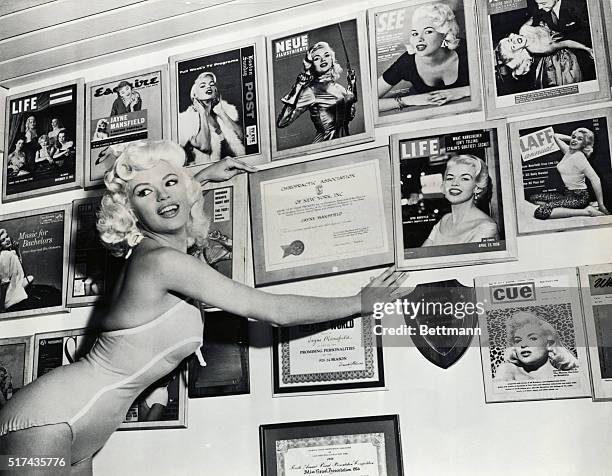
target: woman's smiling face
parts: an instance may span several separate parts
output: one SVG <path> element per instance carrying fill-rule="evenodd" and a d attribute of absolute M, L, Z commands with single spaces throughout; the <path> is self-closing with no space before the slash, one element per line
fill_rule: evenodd
<path fill-rule="evenodd" d="M 431 19 L 426 16 L 419 16 L 413 18 L 412 24 L 412 28 L 410 32 L 410 42 L 416 51 L 416 54 L 420 56 L 427 56 L 433 54 L 441 48 L 446 35 L 441 33 L 436 30 Z"/>
<path fill-rule="evenodd" d="M 585 136 L 582 132 L 578 131 L 574 131 L 571 136 L 571 138 L 569 144 L 570 149 L 575 150 L 582 150 L 585 146 Z"/>
<path fill-rule="evenodd" d="M 326 46 L 322 46 L 314 51 L 312 55 L 314 72 L 319 76 L 326 73 L 333 65 L 333 53 L 331 49 Z"/>
<path fill-rule="evenodd" d="M 174 233 L 184 228 L 188 221 L 191 205 L 188 201 L 187 192 L 187 186 L 184 176 L 178 173 L 176 169 L 164 160 L 160 160 L 155 166 L 147 170 L 136 171 L 129 183 L 128 194 L 134 213 L 145 229 L 158 233 Z"/>
<path fill-rule="evenodd" d="M 447 200 L 452 204 L 462 203 L 472 199 L 475 189 L 477 188 L 475 180 L 476 171 L 473 167 L 467 164 L 457 163 L 449 163 L 446 169 L 443 184 L 443 192 Z"/>

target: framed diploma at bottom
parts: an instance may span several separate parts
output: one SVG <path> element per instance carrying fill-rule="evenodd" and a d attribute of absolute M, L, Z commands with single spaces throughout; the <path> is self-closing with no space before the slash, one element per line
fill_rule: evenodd
<path fill-rule="evenodd" d="M 344 272 L 389 264 L 394 261 L 392 218 L 392 202 L 389 150 L 384 147 L 271 169 L 262 170 L 250 176 L 251 215 L 253 235 L 253 255 L 255 285 L 258 286 Z"/>
<path fill-rule="evenodd" d="M 302 476 L 320 474 L 349 474 L 353 476 L 403 476 L 399 423 L 399 415 L 385 415 L 364 417 L 264 425 L 260 426 L 260 451 L 262 476 Z"/>
<path fill-rule="evenodd" d="M 354 389 L 377 388 L 384 388 L 384 375 L 382 338 L 373 334 L 374 322 L 373 316 L 364 316 L 321 323 L 278 328 L 274 329 L 273 369 L 274 395 L 310 392 L 341 391 Z"/>

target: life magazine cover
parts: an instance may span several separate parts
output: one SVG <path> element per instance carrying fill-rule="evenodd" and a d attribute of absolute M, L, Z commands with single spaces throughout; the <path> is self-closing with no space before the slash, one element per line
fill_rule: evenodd
<path fill-rule="evenodd" d="M 486 402 L 522 401 L 585 397 L 591 396 L 587 355 L 583 327 L 583 319 L 577 273 L 576 268 L 567 268 L 475 278 L 477 301 L 484 303 L 485 312 L 480 317 L 480 343 Z"/>

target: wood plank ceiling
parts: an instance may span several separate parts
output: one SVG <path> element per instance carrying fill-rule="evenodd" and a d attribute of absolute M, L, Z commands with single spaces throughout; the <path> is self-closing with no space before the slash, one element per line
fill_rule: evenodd
<path fill-rule="evenodd" d="M 310 3 L 315 3 L 322 0 L 1 0 L 0 5 L 0 87 L 9 88 L 47 76 L 69 72 L 111 61 L 121 56 L 130 55 L 142 54 L 181 39 L 184 35 Z"/>

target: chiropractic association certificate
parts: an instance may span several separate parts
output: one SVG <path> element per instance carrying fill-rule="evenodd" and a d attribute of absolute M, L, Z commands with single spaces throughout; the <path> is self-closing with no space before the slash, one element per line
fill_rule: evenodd
<path fill-rule="evenodd" d="M 316 161 L 316 165 L 299 164 L 281 169 L 271 169 L 260 172 L 255 176 L 256 187 L 252 187 L 252 198 L 257 204 L 254 208 L 254 235 L 264 239 L 254 243 L 256 272 L 256 283 L 260 284 L 333 273 L 382 264 L 393 261 L 390 202 L 390 191 L 387 185 L 389 164 L 388 153 L 376 150 Z M 352 264 L 345 260 L 355 260 Z M 260 248 L 257 242 L 262 241 Z"/>
<path fill-rule="evenodd" d="M 324 474 L 349 474 L 353 476 L 386 476 L 385 439 L 384 433 L 368 433 L 352 435 L 339 435 L 276 441 L 277 473 L 287 476 L 300 476 Z"/>
<path fill-rule="evenodd" d="M 273 350 L 274 372 L 274 386 L 275 394 L 301 392 L 334 391 L 361 388 L 384 387 L 381 340 L 374 335 L 372 317 L 366 316 L 322 323 L 280 328 L 275 333 Z"/>

